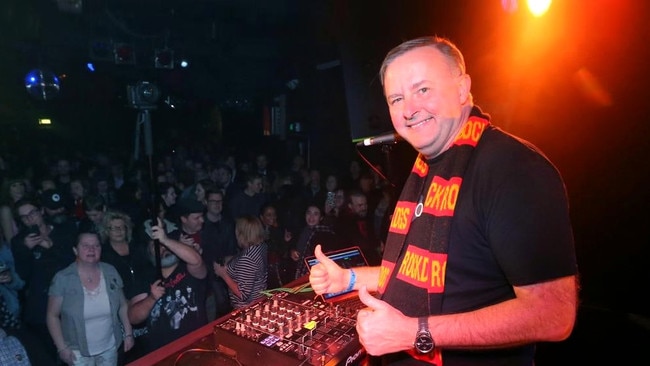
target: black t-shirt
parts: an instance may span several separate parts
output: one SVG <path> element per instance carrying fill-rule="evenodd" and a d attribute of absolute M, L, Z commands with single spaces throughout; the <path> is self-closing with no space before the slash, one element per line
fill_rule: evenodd
<path fill-rule="evenodd" d="M 450 230 L 450 241 L 447 256 L 442 313 L 447 314 L 471 311 L 515 298 L 513 286 L 522 286 L 576 274 L 577 266 L 565 187 L 558 171 L 534 146 L 491 126 L 486 129 L 469 162 L 460 189 Z M 478 351 L 459 351 L 443 350 L 444 365 L 492 364 L 497 365 L 530 365 L 534 356 L 534 344 L 510 349 Z M 412 313 L 417 305 L 407 301 L 420 289 L 404 281 L 393 294 L 389 286 L 385 295 L 396 300 L 391 304 L 408 315 Z M 401 268 L 403 254 L 394 267 Z M 435 169 L 435 160 L 428 164 Z M 419 364 L 414 359 L 407 364 Z"/>
<path fill-rule="evenodd" d="M 206 280 L 192 277 L 187 270 L 186 264 L 182 260 L 168 278 L 164 280 L 165 293 L 154 305 L 146 322 L 145 330 L 139 332 L 143 334 L 136 338 L 138 343 L 142 346 L 145 353 L 153 351 L 207 324 L 207 319 L 205 302 L 206 290 Z M 155 282 L 155 275 L 149 282 Z M 149 292 L 148 288 L 140 293 Z"/>

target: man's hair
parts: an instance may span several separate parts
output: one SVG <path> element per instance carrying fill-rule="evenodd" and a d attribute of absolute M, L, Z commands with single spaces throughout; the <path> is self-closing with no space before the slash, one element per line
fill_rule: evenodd
<path fill-rule="evenodd" d="M 385 57 L 380 68 L 380 79 L 382 87 L 384 86 L 384 79 L 387 68 L 396 58 L 414 49 L 422 47 L 431 47 L 436 49 L 446 57 L 451 65 L 459 70 L 461 74 L 465 74 L 466 70 L 464 58 L 460 50 L 448 39 L 436 36 L 426 36 L 406 41 L 397 46 L 389 51 Z"/>
<path fill-rule="evenodd" d="M 251 246 L 259 244 L 265 239 L 265 234 L 263 226 L 259 218 L 252 216 L 248 216 L 239 217 L 236 221 L 236 230 L 237 238 L 247 246 Z"/>
<path fill-rule="evenodd" d="M 37 200 L 30 197 L 24 197 L 15 202 L 15 203 L 13 207 L 14 215 L 17 219 L 20 216 L 18 212 L 19 208 L 25 205 L 31 205 L 38 209 L 42 209 L 42 206 Z"/>
<path fill-rule="evenodd" d="M 106 208 L 106 204 L 104 198 L 101 196 L 94 195 L 90 195 L 85 197 L 82 204 L 84 211 L 102 211 Z"/>

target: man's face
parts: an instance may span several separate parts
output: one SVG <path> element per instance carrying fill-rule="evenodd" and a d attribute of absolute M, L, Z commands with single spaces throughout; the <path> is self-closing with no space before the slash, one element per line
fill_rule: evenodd
<path fill-rule="evenodd" d="M 84 197 L 85 191 L 85 190 L 81 182 L 77 180 L 75 180 L 70 183 L 70 190 L 71 196 L 75 199 L 80 199 Z"/>
<path fill-rule="evenodd" d="M 421 47 L 412 50 L 398 57 L 386 68 L 384 90 L 394 129 L 417 150 L 427 157 L 434 157 L 447 149 L 456 137 L 463 122 L 462 108 L 470 103 L 469 95 L 471 80 L 467 74 L 463 74 L 434 47 Z"/>
<path fill-rule="evenodd" d="M 67 175 L 69 174 L 71 169 L 69 161 L 65 160 L 62 159 L 57 162 L 57 170 L 60 175 Z"/>
<path fill-rule="evenodd" d="M 364 196 L 351 196 L 350 199 L 349 207 L 353 213 L 354 212 L 357 215 L 362 218 L 365 218 L 367 215 L 368 207 L 367 202 L 367 198 Z"/>
<path fill-rule="evenodd" d="M 212 193 L 208 196 L 207 203 L 207 209 L 208 213 L 215 215 L 219 215 L 222 213 L 223 209 L 223 199 L 221 194 L 216 193 Z"/>
<path fill-rule="evenodd" d="M 172 252 L 167 249 L 164 245 L 160 245 L 160 249 L 161 267 L 163 268 L 167 268 L 175 265 L 179 262 L 179 258 Z M 149 259 L 151 263 L 155 266 L 156 265 L 155 246 L 154 241 L 150 240 L 148 244 L 148 249 Z"/>
<path fill-rule="evenodd" d="M 263 183 L 261 178 L 257 178 L 252 181 L 248 183 L 248 185 L 251 191 L 255 193 L 259 193 L 262 192 L 263 187 Z"/>
<path fill-rule="evenodd" d="M 186 216 L 181 216 L 181 220 L 184 231 L 189 234 L 193 234 L 200 231 L 204 222 L 203 213 L 192 213 Z"/>
<path fill-rule="evenodd" d="M 43 222 L 42 214 L 43 214 L 42 210 L 30 204 L 25 204 L 20 206 L 17 210 L 19 217 L 24 225 L 28 226 L 35 225 L 41 225 Z"/>
<path fill-rule="evenodd" d="M 232 177 L 231 176 L 230 172 L 226 169 L 217 169 L 216 174 L 217 179 L 217 183 L 223 186 L 227 185 L 230 181 Z"/>
<path fill-rule="evenodd" d="M 87 217 L 94 223 L 99 225 L 102 221 L 104 216 L 104 211 L 98 210 L 90 210 L 85 212 Z"/>

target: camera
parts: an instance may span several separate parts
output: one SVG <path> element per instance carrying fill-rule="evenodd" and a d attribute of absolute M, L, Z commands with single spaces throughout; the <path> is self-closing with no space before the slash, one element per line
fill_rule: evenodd
<path fill-rule="evenodd" d="M 140 81 L 135 84 L 127 86 L 127 96 L 129 104 L 134 108 L 143 110 L 156 109 L 158 100 L 161 94 L 159 88 L 153 83 L 146 81 Z"/>

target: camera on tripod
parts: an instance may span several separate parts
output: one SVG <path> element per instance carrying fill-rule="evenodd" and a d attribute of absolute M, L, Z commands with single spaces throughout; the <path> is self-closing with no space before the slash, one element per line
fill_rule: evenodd
<path fill-rule="evenodd" d="M 158 100 L 161 94 L 159 88 L 153 83 L 146 81 L 140 81 L 133 85 L 127 85 L 127 96 L 129 104 L 134 108 L 144 110 L 156 109 Z"/>

